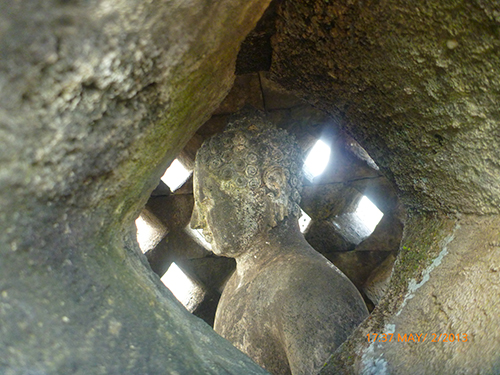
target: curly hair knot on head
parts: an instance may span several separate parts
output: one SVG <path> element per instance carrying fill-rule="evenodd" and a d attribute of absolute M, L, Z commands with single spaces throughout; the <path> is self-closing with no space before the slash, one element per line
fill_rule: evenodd
<path fill-rule="evenodd" d="M 253 112 L 237 118 L 229 124 L 227 130 L 213 137 L 204 143 L 198 152 L 197 160 L 207 166 L 212 175 L 224 182 L 220 186 L 228 193 L 234 195 L 251 194 L 259 207 L 266 207 L 263 200 L 267 199 L 274 213 L 271 222 L 271 227 L 288 216 L 300 217 L 300 195 L 302 176 L 303 155 L 294 138 L 284 130 L 275 128 L 265 117 L 262 113 Z M 265 194 L 261 194 L 260 189 L 264 189 Z"/>

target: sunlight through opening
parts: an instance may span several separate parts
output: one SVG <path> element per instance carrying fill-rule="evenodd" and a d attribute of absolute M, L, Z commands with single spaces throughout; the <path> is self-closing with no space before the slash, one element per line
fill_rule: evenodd
<path fill-rule="evenodd" d="M 189 177 L 192 172 L 186 169 L 178 159 L 175 159 L 171 164 L 164 174 L 161 179 L 170 189 L 173 192 L 183 185 Z"/>
<path fill-rule="evenodd" d="M 136 235 L 137 241 L 142 252 L 144 253 L 154 248 L 162 239 L 166 234 L 167 230 L 159 223 L 156 224 L 146 221 L 142 215 L 137 218 L 135 222 L 136 228 Z"/>
<path fill-rule="evenodd" d="M 320 175 L 325 169 L 328 164 L 330 157 L 331 150 L 329 146 L 321 140 L 318 140 L 309 153 L 304 163 L 304 172 L 307 178 L 311 181 L 316 177 Z"/>
<path fill-rule="evenodd" d="M 202 288 L 194 282 L 173 262 L 161 279 L 164 284 L 174 295 L 178 299 L 180 303 L 184 305 L 188 311 L 192 312 L 201 301 L 204 293 Z"/>
<path fill-rule="evenodd" d="M 299 225 L 301 233 L 305 233 L 309 227 L 311 222 L 311 218 L 301 209 L 301 217 L 297 220 L 299 220 Z"/>
<path fill-rule="evenodd" d="M 364 195 L 359 202 L 358 206 L 355 213 L 359 218 L 362 223 L 372 232 L 375 228 L 382 218 L 384 214 Z"/>

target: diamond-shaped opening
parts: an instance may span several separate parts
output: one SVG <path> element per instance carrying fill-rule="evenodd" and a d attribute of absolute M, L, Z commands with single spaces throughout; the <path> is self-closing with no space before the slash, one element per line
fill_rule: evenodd
<path fill-rule="evenodd" d="M 357 208 L 355 212 L 356 215 L 359 219 L 370 231 L 370 233 L 373 232 L 377 225 L 380 221 L 384 215 L 368 197 L 364 196 L 360 199 Z"/>
<path fill-rule="evenodd" d="M 311 219 L 310 217 L 306 212 L 301 209 L 301 215 L 299 219 L 298 220 L 299 222 L 299 226 L 301 233 L 306 233 L 311 223 Z"/>
<path fill-rule="evenodd" d="M 165 274 L 161 278 L 161 280 L 183 306 L 190 312 L 194 311 L 198 305 L 202 302 L 205 295 L 206 294 L 202 287 L 187 275 L 182 270 L 174 261 Z"/>
<path fill-rule="evenodd" d="M 356 246 L 371 235 L 383 216 L 383 213 L 365 196 L 358 194 L 358 196 L 353 202 L 355 209 L 351 212 L 346 212 L 331 219 L 331 222 L 336 229 L 335 230 L 341 237 L 354 246 Z"/>
<path fill-rule="evenodd" d="M 173 192 L 182 186 L 187 180 L 190 176 L 192 172 L 185 167 L 178 159 L 175 159 L 170 166 L 165 172 L 161 179 L 170 189 Z"/>
<path fill-rule="evenodd" d="M 164 225 L 159 222 L 149 215 L 145 215 L 143 210 L 143 213 L 137 218 L 135 222 L 136 228 L 136 237 L 139 244 L 140 250 L 144 253 L 154 248 L 163 238 L 167 234 L 167 230 Z"/>
<path fill-rule="evenodd" d="M 303 166 L 304 173 L 307 179 L 312 182 L 314 178 L 322 174 L 326 168 L 330 160 L 331 149 L 325 142 L 320 139 L 315 144 L 310 151 L 304 163 L 304 168 Z"/>

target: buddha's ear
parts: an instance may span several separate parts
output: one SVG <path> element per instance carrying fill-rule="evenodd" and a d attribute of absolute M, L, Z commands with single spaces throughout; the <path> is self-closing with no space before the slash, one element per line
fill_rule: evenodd
<path fill-rule="evenodd" d="M 283 201 L 287 198 L 283 191 L 286 187 L 287 179 L 286 174 L 286 170 L 280 166 L 271 166 L 264 171 L 263 176 L 263 181 L 265 185 L 270 191 L 267 195 L 267 203 L 269 208 L 268 211 L 270 214 L 268 218 L 270 227 L 274 227 L 285 218 L 287 214 L 286 209 L 287 202 Z"/>
<path fill-rule="evenodd" d="M 264 212 L 264 222 L 266 226 L 272 228 L 278 225 L 282 221 L 283 221 L 288 214 L 288 211 L 286 207 L 286 203 L 281 198 L 277 198 L 271 191 L 266 195 L 264 204 L 266 208 Z"/>
<path fill-rule="evenodd" d="M 282 167 L 278 166 L 271 166 L 265 170 L 263 174 L 263 181 L 266 186 L 274 195 L 277 199 L 281 194 L 282 190 L 286 183 L 286 176 L 285 171 Z"/>
<path fill-rule="evenodd" d="M 264 206 L 265 208 L 263 214 L 263 220 L 264 228 L 274 228 L 278 223 L 280 221 L 277 212 L 279 209 L 279 205 L 273 193 L 269 192 L 264 199 Z"/>

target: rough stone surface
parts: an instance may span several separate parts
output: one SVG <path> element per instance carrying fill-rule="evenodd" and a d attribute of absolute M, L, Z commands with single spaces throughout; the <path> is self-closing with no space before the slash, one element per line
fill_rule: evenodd
<path fill-rule="evenodd" d="M 500 209 L 499 161 L 500 157 L 498 115 L 498 95 L 500 59 L 497 36 L 499 4 L 495 1 L 462 2 L 419 1 L 410 3 L 401 0 L 360 2 L 345 0 L 333 2 L 292 0 L 282 3 L 274 44 L 273 74 L 284 87 L 300 91 L 304 97 L 329 113 L 366 149 L 375 161 L 396 183 L 408 208 L 475 213 L 498 213 Z"/>
<path fill-rule="evenodd" d="M 387 291 L 389 286 L 390 276 L 391 278 L 393 266 L 396 258 L 394 254 L 390 254 L 378 267 L 373 270 L 363 286 L 362 289 L 368 299 L 370 299 L 374 305 L 378 305 Z"/>
<path fill-rule="evenodd" d="M 152 249 L 145 254 L 152 270 L 161 277 L 168 269 L 171 263 L 184 259 L 192 259 L 201 258 L 206 256 L 210 253 L 199 244 L 184 230 L 178 230 L 171 232 L 164 238 Z"/>
<path fill-rule="evenodd" d="M 373 251 L 363 252 L 350 251 L 346 252 L 332 252 L 324 255 L 346 275 L 360 291 L 363 291 L 363 286 L 371 274 L 390 254 L 385 252 Z"/>
<path fill-rule="evenodd" d="M 381 173 L 370 165 L 353 152 L 355 144 L 357 149 L 361 148 L 354 141 L 348 142 L 345 134 L 330 134 L 322 134 L 321 139 L 327 143 L 331 149 L 330 162 L 324 172 L 314 179 L 314 183 L 321 185 L 330 183 L 337 183 L 341 182 L 345 184 L 351 184 L 357 181 L 365 181 L 376 180 L 382 177 Z"/>
<path fill-rule="evenodd" d="M 375 204 L 379 210 L 386 214 L 391 214 L 394 212 L 403 221 L 406 210 L 404 206 L 401 205 L 397 193 L 397 189 L 391 181 L 384 177 L 381 176 L 376 178 L 360 179 L 350 180 L 350 186 L 369 198 L 371 202 Z"/>
<path fill-rule="evenodd" d="M 399 219 L 393 215 L 387 214 L 384 215 L 371 235 L 356 247 L 356 251 L 387 251 L 394 252 L 399 250 L 403 229 L 403 225 Z"/>
<path fill-rule="evenodd" d="M 202 258 L 186 260 L 181 260 L 182 268 L 198 281 L 203 284 L 206 291 L 204 299 L 200 304 L 192 313 L 201 318 L 206 322 L 213 327 L 217 308 L 222 292 L 229 278 L 235 269 L 235 261 L 231 258 L 212 256 Z"/>
<path fill-rule="evenodd" d="M 237 112 L 247 105 L 251 106 L 256 109 L 263 110 L 264 108 L 264 101 L 259 75 L 256 73 L 236 77 L 233 87 L 224 100 L 214 113 L 216 115 L 231 114 Z"/>
<path fill-rule="evenodd" d="M 354 212 L 356 208 L 356 203 L 359 199 L 360 193 L 356 190 L 347 186 L 347 187 L 342 183 L 335 184 L 318 185 L 312 184 L 304 187 L 303 198 L 301 202 L 301 206 L 306 213 L 313 219 L 318 221 L 322 221 L 345 213 Z"/>
<path fill-rule="evenodd" d="M 188 227 L 193 205 L 193 196 L 190 194 L 174 194 L 166 196 L 152 196 L 146 204 L 143 214 L 152 215 L 166 227 L 169 231 L 178 230 L 183 230 L 187 225 Z"/>
<path fill-rule="evenodd" d="M 303 101 L 296 96 L 292 93 L 285 89 L 275 82 L 271 81 L 269 78 L 269 72 L 259 72 L 259 76 L 261 84 L 262 89 L 262 93 L 264 100 L 264 104 L 266 111 L 271 111 L 281 109 L 287 109 L 303 105 Z"/>
<path fill-rule="evenodd" d="M 150 270 L 137 245 L 133 223 L 165 168 L 222 99 L 232 84 L 234 62 L 240 42 L 255 24 L 268 1 L 178 1 L 158 2 L 137 0 L 41 1 L 22 0 L 0 2 L 0 250 L 0 351 L 5 354 L 0 362 L 0 373 L 7 375 L 36 374 L 253 374 L 265 372 L 219 337 L 203 322 L 187 313 Z"/>
<path fill-rule="evenodd" d="M 300 92 L 303 98 L 326 111 L 359 142 L 397 189 L 408 212 L 401 251 L 396 261 L 388 292 L 372 314 L 337 352 L 322 374 L 395 374 L 420 373 L 438 373 L 491 374 L 500 372 L 498 324 L 498 280 L 497 273 L 498 215 L 500 211 L 500 130 L 498 118 L 500 55 L 498 34 L 500 7 L 498 2 L 485 0 L 473 1 L 349 1 L 290 0 L 282 4 L 274 42 L 273 77 L 285 87 Z M 461 343 L 432 342 L 432 336 L 424 343 L 368 343 L 366 333 L 399 333 L 467 334 L 469 342 Z"/>
<path fill-rule="evenodd" d="M 498 227 L 500 220 L 497 216 L 482 216 L 440 217 L 426 214 L 411 216 L 406 223 L 402 249 L 396 261 L 388 292 L 371 315 L 335 353 L 321 374 L 363 374 L 367 373 L 398 374 L 415 373 L 416 365 L 420 374 L 438 374 L 497 374 L 500 368 L 498 349 L 500 345 L 500 335 L 496 327 L 500 324 L 499 307 L 500 283 L 498 275 L 500 262 Z M 390 342 L 367 343 L 367 333 L 394 333 L 394 339 Z M 402 342 L 397 335 L 422 334 L 419 342 Z M 445 334 L 454 334 L 454 342 L 443 342 Z"/>
<path fill-rule="evenodd" d="M 254 29 L 247 36 L 241 46 L 236 63 L 236 74 L 241 75 L 263 71 L 268 71 L 271 65 L 272 55 L 271 37 L 275 32 L 275 25 L 276 11 L 278 6 L 283 0 L 273 0 L 268 7 Z"/>
<path fill-rule="evenodd" d="M 304 103 L 300 106 L 295 106 L 291 108 L 280 110 L 270 111 L 269 116 L 273 123 L 295 135 L 298 143 L 304 151 L 313 146 L 315 142 L 319 139 L 324 132 L 332 133 L 332 126 L 335 130 L 335 124 L 332 124 L 330 116 L 324 112 L 319 110 L 308 104 Z"/>
<path fill-rule="evenodd" d="M 223 291 L 225 284 L 235 269 L 236 264 L 233 258 L 220 257 L 212 255 L 203 258 L 193 259 L 183 262 L 184 268 L 188 269 L 192 273 L 209 288 L 216 290 L 220 293 Z"/>
<path fill-rule="evenodd" d="M 329 220 L 322 220 L 320 221 L 316 220 L 311 223 L 305 235 L 305 237 L 309 244 L 316 250 L 324 255 L 336 252 L 345 252 L 354 250 L 356 246 L 356 243 L 354 243 L 340 233 L 337 227 Z"/>
<path fill-rule="evenodd" d="M 144 253 L 152 249 L 167 235 L 169 231 L 167 227 L 155 216 L 150 212 L 144 209 L 141 213 L 140 218 L 141 222 L 136 222 L 137 234 L 137 238 L 141 251 Z M 143 233 L 145 230 L 146 227 L 148 232 Z"/>

